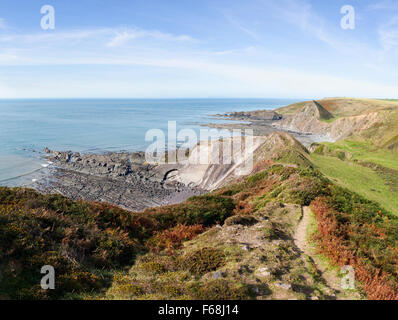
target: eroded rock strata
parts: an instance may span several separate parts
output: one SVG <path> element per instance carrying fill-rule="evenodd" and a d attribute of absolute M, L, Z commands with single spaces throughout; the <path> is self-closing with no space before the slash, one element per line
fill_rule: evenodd
<path fill-rule="evenodd" d="M 138 211 L 150 207 L 176 203 L 183 201 L 190 196 L 203 193 L 203 190 L 191 186 L 187 186 L 177 181 L 169 181 L 173 169 L 168 165 L 161 166 L 148 164 L 145 161 L 144 153 L 140 152 L 134 153 L 81 154 L 70 152 L 52 151 L 47 149 L 47 160 L 52 163 L 51 174 L 47 177 L 37 182 L 35 188 L 42 192 L 49 193 L 60 193 L 72 199 L 81 199 L 111 203 L 131 210 Z"/>

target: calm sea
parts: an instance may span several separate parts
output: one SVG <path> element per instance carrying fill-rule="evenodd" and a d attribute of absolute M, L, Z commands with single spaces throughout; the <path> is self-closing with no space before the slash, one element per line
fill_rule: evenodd
<path fill-rule="evenodd" d="M 264 99 L 186 99 L 144 100 L 107 100 L 84 99 L 80 100 L 0 100 L 0 185 L 12 186 L 21 185 L 28 185 L 35 179 L 39 179 L 42 172 L 48 165 L 43 158 L 43 148 L 47 147 L 54 150 L 71 150 L 85 153 L 94 152 L 119 151 L 135 151 L 144 150 L 150 142 L 145 142 L 145 134 L 149 129 L 156 128 L 167 131 L 168 121 L 177 121 L 177 128 L 192 128 L 198 132 L 200 124 L 216 121 L 208 115 L 233 111 L 247 111 L 259 109 L 272 109 L 293 103 L 298 100 Z"/>

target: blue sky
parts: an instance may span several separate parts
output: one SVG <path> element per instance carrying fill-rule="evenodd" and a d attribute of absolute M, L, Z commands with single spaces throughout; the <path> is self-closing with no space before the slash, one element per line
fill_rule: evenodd
<path fill-rule="evenodd" d="M 74 97 L 125 98 L 252 97 L 313 98 L 336 96 L 398 98 L 398 0 L 250 0 L 244 1 L 226 0 L 87 0 L 73 1 L 1 0 L 0 5 L 0 98 L 70 98 Z M 351 5 L 355 8 L 356 25 L 354 30 L 343 30 L 340 25 L 341 15 L 340 10 L 343 5 Z M 55 30 L 42 30 L 40 8 L 47 4 L 55 7 Z"/>

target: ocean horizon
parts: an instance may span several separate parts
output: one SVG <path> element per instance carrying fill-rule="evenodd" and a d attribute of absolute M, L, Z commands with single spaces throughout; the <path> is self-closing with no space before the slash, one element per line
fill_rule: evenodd
<path fill-rule="evenodd" d="M 8 99 L 0 100 L 0 186 L 27 186 L 41 177 L 49 165 L 44 158 L 43 149 L 47 147 L 53 150 L 70 150 L 75 152 L 88 153 L 116 152 L 127 151 L 144 151 L 150 143 L 145 141 L 145 133 L 151 129 L 160 129 L 167 133 L 168 121 L 177 121 L 177 130 L 185 128 L 193 129 L 198 133 L 202 124 L 229 121 L 212 118 L 211 115 L 237 111 L 251 111 L 259 109 L 273 109 L 300 101 L 296 99 L 205 99 L 196 99 Z"/>

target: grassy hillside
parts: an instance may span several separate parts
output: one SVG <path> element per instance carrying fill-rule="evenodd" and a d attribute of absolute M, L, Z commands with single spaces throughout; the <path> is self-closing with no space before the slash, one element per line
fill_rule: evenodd
<path fill-rule="evenodd" d="M 336 152 L 340 151 L 345 153 L 352 161 L 363 162 L 372 162 L 388 168 L 398 170 L 398 159 L 397 154 L 390 150 L 386 149 L 381 149 L 376 147 L 368 141 L 368 142 L 357 141 L 348 139 L 340 141 L 333 143 L 323 143 L 329 150 Z"/>
<path fill-rule="evenodd" d="M 368 167 L 363 166 L 356 163 L 355 162 L 343 161 L 335 157 L 324 156 L 315 154 L 310 157 L 311 159 L 316 166 L 329 178 L 336 183 L 346 188 L 354 191 L 368 199 L 378 202 L 383 207 L 398 216 L 398 200 L 396 188 L 392 188 L 388 183 L 388 181 L 381 176 L 375 171 Z"/>
<path fill-rule="evenodd" d="M 319 249 L 337 265 L 351 264 L 360 270 L 356 278 L 362 282 L 358 284 L 371 299 L 397 299 L 398 218 L 379 205 L 341 187 L 328 179 L 307 160 L 308 155 L 297 149 L 276 154 L 278 164 L 270 160 L 256 167 L 256 174 L 204 196 L 194 197 L 181 204 L 147 210 L 140 213 L 132 213 L 109 205 L 72 201 L 60 196 L 43 196 L 31 190 L 0 188 L 0 254 L 3 274 L 0 280 L 0 296 L 4 298 L 27 299 L 79 298 L 134 299 L 327 299 L 344 298 L 345 292 L 336 292 L 326 285 L 311 259 L 299 252 L 293 240 L 293 235 L 301 218 L 301 206 L 311 205 L 317 218 L 320 237 L 316 238 Z M 44 291 L 39 288 L 40 267 L 46 263 L 55 266 L 57 274 L 56 291 Z"/>
<path fill-rule="evenodd" d="M 387 149 L 381 149 L 375 148 L 369 141 L 367 143 L 349 140 L 344 140 L 333 143 L 324 143 L 313 146 L 314 150 L 310 157 L 313 164 L 326 176 L 338 184 L 360 194 L 368 199 L 376 201 L 383 207 L 398 216 L 398 158 L 395 152 Z"/>

